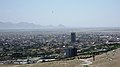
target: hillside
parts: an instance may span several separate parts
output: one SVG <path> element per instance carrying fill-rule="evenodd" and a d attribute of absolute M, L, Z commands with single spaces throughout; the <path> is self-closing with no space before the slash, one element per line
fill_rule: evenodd
<path fill-rule="evenodd" d="M 89 66 L 92 67 L 120 67 L 120 62 L 119 64 L 120 60 L 120 48 L 118 49 L 114 50 L 116 51 L 111 51 L 106 54 L 106 53 L 102 55 L 97 56 L 95 61 L 93 61 L 92 65 Z M 91 60 L 92 62 L 92 59 Z"/>

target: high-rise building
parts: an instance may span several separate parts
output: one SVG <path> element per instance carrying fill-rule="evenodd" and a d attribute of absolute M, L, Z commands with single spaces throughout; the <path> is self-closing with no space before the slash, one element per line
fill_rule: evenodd
<path fill-rule="evenodd" d="M 77 49 L 73 47 L 67 47 L 65 50 L 65 54 L 64 52 L 65 57 L 72 57 L 77 56 Z"/>
<path fill-rule="evenodd" d="M 71 41 L 72 43 L 76 42 L 76 36 L 75 32 L 72 32 L 71 35 Z"/>

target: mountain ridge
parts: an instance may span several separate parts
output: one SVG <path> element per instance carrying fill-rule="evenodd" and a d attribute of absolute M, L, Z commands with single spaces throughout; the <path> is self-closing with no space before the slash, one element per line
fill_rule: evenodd
<path fill-rule="evenodd" d="M 64 28 L 65 26 L 61 24 L 60 24 L 56 26 L 51 25 L 45 26 L 39 25 L 38 23 L 38 25 L 33 23 L 23 22 L 18 23 L 4 22 L 0 22 L 0 29 L 35 29 L 48 28 Z"/>

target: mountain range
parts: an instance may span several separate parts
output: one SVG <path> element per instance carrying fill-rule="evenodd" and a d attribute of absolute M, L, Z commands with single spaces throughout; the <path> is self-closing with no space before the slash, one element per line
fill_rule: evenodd
<path fill-rule="evenodd" d="M 48 29 L 57 28 L 64 28 L 65 26 L 61 24 L 60 24 L 56 26 L 51 25 L 45 26 L 35 24 L 26 22 L 15 23 L 7 22 L 0 22 L 0 29 L 45 29 L 50 28 Z"/>

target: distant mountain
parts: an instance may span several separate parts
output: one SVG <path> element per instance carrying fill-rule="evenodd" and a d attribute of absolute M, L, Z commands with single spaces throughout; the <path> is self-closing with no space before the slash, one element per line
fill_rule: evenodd
<path fill-rule="evenodd" d="M 14 24 L 16 23 L 9 23 L 5 22 L 7 23 L 0 22 L 0 29 L 35 29 L 40 27 L 40 25 L 36 25 L 31 23 L 24 22 L 18 23 Z"/>
<path fill-rule="evenodd" d="M 0 29 L 44 29 L 51 28 L 49 29 L 54 28 L 60 28 L 65 27 L 65 26 L 61 24 L 57 26 L 50 25 L 46 26 L 38 25 L 31 23 L 24 22 L 16 23 L 4 22 L 0 22 Z"/>
<path fill-rule="evenodd" d="M 60 24 L 59 23 L 58 27 L 66 27 L 64 25 Z"/>

